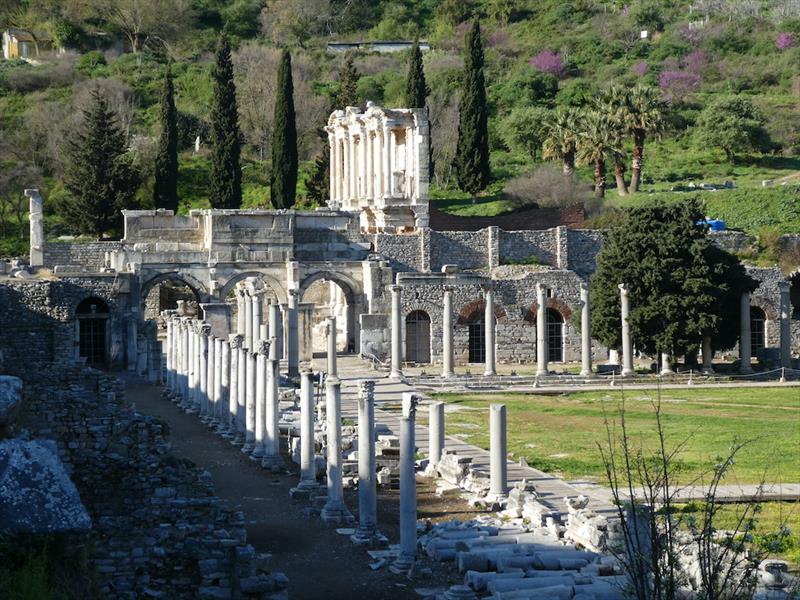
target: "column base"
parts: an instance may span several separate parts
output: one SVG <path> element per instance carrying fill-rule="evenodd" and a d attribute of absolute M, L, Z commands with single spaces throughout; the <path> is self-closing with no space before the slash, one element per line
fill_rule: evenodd
<path fill-rule="evenodd" d="M 251 442 L 245 441 L 243 445 L 242 444 L 241 452 L 247 454 L 248 454 L 252 453 L 255 448 L 254 442 L 250 441 Z"/>
<path fill-rule="evenodd" d="M 238 431 L 234 433 L 232 438 L 230 442 L 232 445 L 236 445 L 239 446 L 243 445 L 245 441 L 244 437 L 242 433 Z"/>
<path fill-rule="evenodd" d="M 285 463 L 280 455 L 264 455 L 261 461 L 262 468 L 269 470 L 276 473 L 285 470 Z"/>
<path fill-rule="evenodd" d="M 256 461 L 260 461 L 265 455 L 264 451 L 263 444 L 256 444 L 252 451 L 250 455 L 250 459 Z"/>
<path fill-rule="evenodd" d="M 402 371 L 392 371 L 389 376 L 390 380 L 391 379 L 399 380 L 403 378 L 403 374 Z"/>
<path fill-rule="evenodd" d="M 484 376 L 488 377 L 497 375 L 496 370 L 485 370 L 484 372 Z"/>
<path fill-rule="evenodd" d="M 353 544 L 359 546 L 372 547 L 388 545 L 388 539 L 375 527 L 369 527 L 363 528 L 359 527 L 354 534 L 350 536 L 350 539 Z"/>
<path fill-rule="evenodd" d="M 579 375 L 580 376 L 586 378 L 593 378 L 595 374 L 594 373 L 594 372 L 590 370 L 588 371 L 582 370 Z"/>
<path fill-rule="evenodd" d="M 664 376 L 674 375 L 675 374 L 674 370 L 670 369 L 668 370 L 664 370 L 662 369 L 659 374 L 659 375 Z"/>
<path fill-rule="evenodd" d="M 342 501 L 336 502 L 329 500 L 322 509 L 320 513 L 320 518 L 324 524 L 335 524 L 339 525 L 344 524 L 352 524 L 356 520 L 346 507 Z"/>
<path fill-rule="evenodd" d="M 621 372 L 621 377 L 627 377 L 631 376 L 635 374 L 635 370 L 629 369 L 623 369 Z"/>
<path fill-rule="evenodd" d="M 392 564 L 390 565 L 389 570 L 393 573 L 399 575 L 408 573 L 413 567 L 416 561 L 416 556 L 412 554 L 411 555 L 405 554 L 401 552 Z"/>
<path fill-rule="evenodd" d="M 455 377 L 455 373 L 453 372 L 443 372 L 441 376 L 443 378 L 451 378 Z"/>
<path fill-rule="evenodd" d="M 289 492 L 290 499 L 295 502 L 299 502 L 310 501 L 312 497 L 316 495 L 320 488 L 319 483 L 315 481 L 301 480 L 295 488 L 291 488 Z"/>

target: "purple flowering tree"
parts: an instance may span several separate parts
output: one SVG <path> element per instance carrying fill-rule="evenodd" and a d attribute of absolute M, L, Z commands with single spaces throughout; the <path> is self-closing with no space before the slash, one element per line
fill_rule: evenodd
<path fill-rule="evenodd" d="M 783 32 L 777 35 L 776 42 L 776 46 L 778 50 L 783 51 L 794 47 L 796 41 L 793 33 L 789 32 Z"/>
<path fill-rule="evenodd" d="M 640 77 L 643 77 L 647 73 L 648 69 L 648 65 L 647 61 L 643 60 L 638 60 L 631 68 L 631 72 L 635 74 Z"/>
<path fill-rule="evenodd" d="M 659 86 L 663 91 L 665 100 L 675 103 L 683 101 L 689 94 L 698 90 L 702 83 L 702 77 L 698 74 L 685 71 L 662 71 L 659 76 Z"/>
<path fill-rule="evenodd" d="M 552 74 L 559 78 L 563 76 L 565 71 L 565 67 L 563 59 L 561 55 L 548 49 L 544 49 L 529 61 L 532 66 L 538 70 L 543 72 Z"/>

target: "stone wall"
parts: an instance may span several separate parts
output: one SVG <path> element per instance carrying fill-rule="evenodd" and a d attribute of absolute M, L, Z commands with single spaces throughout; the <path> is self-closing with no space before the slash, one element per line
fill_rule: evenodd
<path fill-rule="evenodd" d="M 733 254 L 750 251 L 756 242 L 755 238 L 741 231 L 727 230 L 722 231 L 710 231 L 709 234 L 716 245 Z"/>
<path fill-rule="evenodd" d="M 131 598 L 277 598 L 285 579 L 258 574 L 255 550 L 246 544 L 243 514 L 222 509 L 207 474 L 190 463 L 171 457 L 164 425 L 157 419 L 137 413 L 126 399 L 123 383 L 99 372 L 63 363 L 25 364 L 24 402 L 19 425 L 33 437 L 56 440 L 60 456 L 68 470 L 94 523 L 87 546 L 88 563 L 95 571 L 99 597 Z M 34 375 L 43 372 L 50 374 L 46 379 Z M 242 593 L 247 590 L 261 590 L 250 594 Z"/>
<path fill-rule="evenodd" d="M 600 250 L 602 244 L 604 233 L 599 230 L 593 230 L 584 229 L 580 230 L 567 230 L 568 248 L 568 256 L 567 267 L 581 275 L 586 276 L 592 273 L 596 270 L 596 257 Z"/>
<path fill-rule="evenodd" d="M 44 267 L 51 268 L 57 265 L 84 266 L 90 269 L 98 270 L 105 265 L 105 253 L 122 249 L 122 242 L 47 242 L 44 247 Z"/>
<path fill-rule="evenodd" d="M 388 259 L 392 269 L 397 272 L 421 271 L 423 267 L 422 262 L 421 233 L 401 235 L 380 233 L 374 235 L 374 251 Z"/>
<path fill-rule="evenodd" d="M 484 229 L 475 232 L 469 231 L 430 231 L 430 268 L 432 272 L 438 272 L 444 264 L 457 264 L 462 270 L 473 270 L 487 268 L 489 264 L 488 237 L 488 229 Z"/>
<path fill-rule="evenodd" d="M 499 264 L 532 264 L 555 265 L 557 260 L 558 251 L 556 233 L 556 228 L 551 229 L 526 231 L 510 231 L 499 230 Z M 534 264 L 531 259 L 535 260 Z"/>

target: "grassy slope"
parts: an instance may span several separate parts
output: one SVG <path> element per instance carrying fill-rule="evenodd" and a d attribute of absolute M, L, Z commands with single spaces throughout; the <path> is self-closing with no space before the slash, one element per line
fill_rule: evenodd
<path fill-rule="evenodd" d="M 680 456 L 683 482 L 690 480 L 714 464 L 716 457 L 726 454 L 733 440 L 754 440 L 739 454 L 732 481 L 758 482 L 764 474 L 769 481 L 800 482 L 800 461 L 797 457 L 797 449 L 800 444 L 800 390 L 796 388 L 749 388 L 745 389 L 723 389 L 663 390 L 662 398 L 665 427 L 672 445 L 689 438 L 686 449 Z M 488 448 L 487 409 L 490 402 L 505 402 L 509 412 L 509 451 L 516 457 L 525 457 L 531 466 L 569 478 L 591 478 L 602 481 L 603 467 L 597 445 L 605 440 L 604 414 L 613 417 L 622 394 L 618 392 L 586 392 L 555 396 L 513 394 L 505 395 L 442 395 L 441 399 L 469 409 L 447 414 L 447 434 L 464 434 L 464 440 Z M 655 441 L 651 403 L 655 393 L 636 390 L 626 393 L 627 419 L 629 430 L 649 448 Z"/>

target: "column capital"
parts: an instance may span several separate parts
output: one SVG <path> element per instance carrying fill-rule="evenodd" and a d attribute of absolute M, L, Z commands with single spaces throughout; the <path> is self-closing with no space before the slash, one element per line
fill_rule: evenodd
<path fill-rule="evenodd" d="M 455 286 L 451 285 L 444 285 L 443 287 L 443 291 L 446 293 L 451 293 L 455 290 Z"/>
<path fill-rule="evenodd" d="M 211 332 L 212 328 L 209 324 L 200 322 L 198 326 L 197 330 L 199 334 L 207 338 L 211 336 Z"/>
<path fill-rule="evenodd" d="M 390 286 L 390 290 L 395 293 L 401 293 L 404 288 L 405 287 L 399 284 L 393 284 Z"/>
<path fill-rule="evenodd" d="M 490 283 L 484 283 L 480 284 L 481 289 L 483 290 L 485 294 L 492 293 L 494 293 L 495 289 L 494 281 Z"/>
<path fill-rule="evenodd" d="M 371 380 L 361 380 L 358 384 L 360 398 L 372 398 L 374 394 L 375 381 Z"/>
<path fill-rule="evenodd" d="M 580 286 L 580 291 L 583 292 L 587 292 L 590 290 L 590 286 L 589 282 L 585 281 L 581 281 Z"/>
<path fill-rule="evenodd" d="M 628 288 L 626 283 L 621 283 L 617 285 L 619 289 L 622 294 L 623 295 L 627 296 L 629 292 L 629 288 Z"/>
<path fill-rule="evenodd" d="M 294 297 L 295 298 L 299 299 L 300 295 L 300 290 L 296 288 L 289 288 L 287 292 L 290 299 Z"/>
<path fill-rule="evenodd" d="M 271 347 L 271 341 L 264 340 L 260 340 L 256 346 L 255 353 L 260 355 L 267 356 L 269 355 Z"/>
<path fill-rule="evenodd" d="M 548 291 L 548 286 L 542 282 L 538 282 L 536 285 L 537 294 L 544 294 Z"/>
<path fill-rule="evenodd" d="M 787 281 L 784 280 L 777 283 L 780 293 L 789 293 L 791 288 L 791 283 Z"/>
<path fill-rule="evenodd" d="M 229 334 L 229 344 L 232 349 L 238 349 L 243 347 L 244 343 L 244 336 L 240 334 Z"/>

